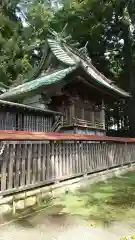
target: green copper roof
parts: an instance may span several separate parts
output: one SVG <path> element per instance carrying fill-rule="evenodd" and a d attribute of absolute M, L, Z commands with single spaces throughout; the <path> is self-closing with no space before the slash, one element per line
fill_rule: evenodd
<path fill-rule="evenodd" d="M 24 94 L 30 92 L 31 92 L 37 89 L 46 85 L 50 85 L 59 81 L 63 79 L 64 77 L 75 69 L 77 68 L 75 67 L 70 67 L 68 68 L 54 72 L 55 73 L 49 74 L 44 76 L 29 82 L 27 82 L 23 84 L 16 87 L 12 88 L 8 91 L 5 93 L 0 95 L 0 99 L 12 99 L 16 96 L 26 95 Z"/>
<path fill-rule="evenodd" d="M 112 83 L 114 82 L 109 83 L 109 81 L 105 81 L 105 80 L 102 75 L 103 74 L 98 74 L 98 72 L 97 71 L 93 71 L 95 70 L 91 67 L 85 64 L 83 64 L 83 67 L 84 69 L 87 73 L 88 74 L 97 82 L 102 85 L 106 88 L 107 88 L 111 90 L 114 92 L 115 92 L 124 97 L 125 95 L 125 97 L 129 97 L 130 95 L 129 93 L 120 88 L 114 84 Z"/>
<path fill-rule="evenodd" d="M 66 51 L 64 51 L 58 42 L 50 39 L 48 39 L 48 42 L 51 49 L 55 56 L 63 63 L 68 65 L 72 65 L 71 66 L 76 64 L 76 61 L 70 57 Z"/>
<path fill-rule="evenodd" d="M 54 40 L 48 39 L 48 42 L 54 54 L 57 58 L 60 61 L 69 66 L 71 66 L 77 64 L 78 64 L 83 67 L 83 68 L 87 74 L 91 77 L 97 82 L 107 88 L 117 93 L 122 96 L 128 97 L 131 95 L 119 87 L 118 87 L 109 79 L 108 79 L 102 74 L 93 66 L 91 62 L 85 61 L 84 58 L 83 59 L 78 51 L 78 55 L 74 50 L 70 48 L 65 44 L 64 45 Z"/>
<path fill-rule="evenodd" d="M 96 83 L 100 85 L 108 90 L 110 90 L 116 94 L 117 94 L 124 97 L 128 97 L 131 95 L 130 94 L 119 88 L 109 79 L 108 79 L 96 69 L 88 58 L 85 59 L 83 55 L 81 55 L 79 51 L 71 49 L 66 43 L 62 43 L 58 41 L 50 39 L 48 39 L 48 45 L 55 56 L 62 64 L 63 68 L 65 65 L 65 69 L 49 73 L 47 75 L 25 83 L 16 87 L 12 88 L 8 91 L 0 95 L 0 99 L 19 99 L 17 98 L 23 95 L 24 97 L 26 93 L 32 92 L 47 85 L 50 85 L 57 82 L 61 80 L 68 74 L 74 70 L 79 66 L 88 76 L 90 81 L 93 81 L 93 84 Z"/>

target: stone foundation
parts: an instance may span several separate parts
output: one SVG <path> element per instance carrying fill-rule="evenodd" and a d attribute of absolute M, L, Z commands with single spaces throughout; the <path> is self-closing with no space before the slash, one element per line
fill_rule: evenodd
<path fill-rule="evenodd" d="M 135 164 L 130 165 L 122 166 L 121 167 L 103 171 L 102 172 L 94 173 L 89 175 L 85 175 L 82 177 L 80 177 L 62 182 L 57 183 L 50 186 L 46 186 L 38 188 L 33 190 L 27 191 L 9 196 L 6 197 L 6 196 L 0 199 L 0 215 L 5 214 L 12 214 L 14 215 L 18 210 L 22 211 L 22 209 L 25 209 L 33 206 L 40 205 L 41 202 L 44 202 L 44 207 L 45 205 L 45 201 L 49 201 L 49 199 L 50 199 L 64 193 L 68 191 L 74 191 L 79 188 L 91 184 L 101 181 L 105 181 L 109 178 L 113 177 L 114 176 L 120 177 L 120 175 L 125 173 L 128 171 L 133 171 L 135 168 Z"/>

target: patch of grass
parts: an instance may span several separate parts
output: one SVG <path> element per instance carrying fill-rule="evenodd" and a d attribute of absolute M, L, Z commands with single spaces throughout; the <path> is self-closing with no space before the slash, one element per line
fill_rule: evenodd
<path fill-rule="evenodd" d="M 84 217 L 97 223 L 108 224 L 114 221 L 130 219 L 135 219 L 135 172 L 131 172 L 119 178 L 115 177 L 104 182 L 97 183 L 86 187 L 79 190 L 74 193 L 69 192 L 69 193 L 62 196 L 54 200 L 54 205 L 61 204 L 63 207 L 61 214 L 66 213 L 72 215 L 79 215 Z"/>

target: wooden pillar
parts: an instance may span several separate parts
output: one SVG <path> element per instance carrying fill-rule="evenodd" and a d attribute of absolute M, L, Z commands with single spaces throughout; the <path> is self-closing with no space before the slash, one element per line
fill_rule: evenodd
<path fill-rule="evenodd" d="M 93 128 L 95 125 L 95 115 L 94 117 L 95 113 L 94 115 L 95 109 L 95 108 L 92 104 L 91 113 L 91 118 Z"/>
<path fill-rule="evenodd" d="M 81 111 L 81 117 L 83 120 L 87 120 L 84 118 L 84 108 L 82 108 Z"/>
<path fill-rule="evenodd" d="M 73 102 L 70 106 L 70 123 L 72 123 L 72 118 L 75 117 L 75 113 L 74 109 L 75 111 L 74 104 Z"/>
<path fill-rule="evenodd" d="M 92 118 L 91 116 L 92 122 L 92 124 L 94 128 L 95 122 L 94 114 L 94 110 L 93 108 L 91 114 Z"/>
<path fill-rule="evenodd" d="M 100 115 L 101 123 L 103 124 L 103 128 L 105 131 L 105 112 L 104 101 L 102 99 L 102 103 Z"/>

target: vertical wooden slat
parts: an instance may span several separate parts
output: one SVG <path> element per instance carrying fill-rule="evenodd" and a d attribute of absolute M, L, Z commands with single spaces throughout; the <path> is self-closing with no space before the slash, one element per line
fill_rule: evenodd
<path fill-rule="evenodd" d="M 84 142 L 83 141 L 84 149 L 84 158 L 85 162 L 84 160 L 85 164 L 84 172 L 87 173 L 87 148 L 86 144 L 88 143 Z"/>
<path fill-rule="evenodd" d="M 104 160 L 104 153 L 103 155 L 104 149 L 104 143 L 102 142 L 100 142 L 101 150 L 101 167 L 102 167 Z"/>
<path fill-rule="evenodd" d="M 85 146 L 83 141 L 81 142 L 82 146 L 82 168 L 83 166 L 82 171 L 83 175 L 85 172 Z"/>
<path fill-rule="evenodd" d="M 22 152 L 21 167 L 21 174 L 20 185 L 23 186 L 25 185 L 25 181 L 26 171 L 26 160 L 27 146 L 24 142 L 21 147 L 22 149 L 21 148 Z"/>
<path fill-rule="evenodd" d="M 64 153 L 63 149 L 64 145 L 63 147 L 63 140 L 61 143 L 61 177 L 65 177 L 64 168 Z"/>
<path fill-rule="evenodd" d="M 15 144 L 9 144 L 9 155 L 10 153 L 9 158 L 9 163 L 8 167 L 9 165 L 8 174 L 8 189 L 12 189 L 13 187 L 13 169 L 15 157 Z"/>
<path fill-rule="evenodd" d="M 67 160 L 68 164 L 68 176 L 72 175 L 71 174 L 71 170 L 70 161 L 70 142 L 68 140 L 67 144 L 67 148 L 68 152 L 67 151 L 68 160 L 67 158 L 68 162 Z"/>
<path fill-rule="evenodd" d="M 48 144 L 47 142 L 46 151 L 46 161 L 47 159 L 46 164 L 46 180 L 48 181 L 50 178 L 50 174 L 48 173 L 50 173 L 49 169 L 50 165 L 50 161 L 51 151 L 51 146 L 50 141 Z"/>
<path fill-rule="evenodd" d="M 78 147 L 77 149 L 78 145 L 77 142 L 78 141 L 74 142 L 75 146 L 75 160 L 76 164 L 75 165 L 76 169 L 76 173 L 79 174 L 79 163 L 78 158 L 79 160 L 78 155 Z"/>
<path fill-rule="evenodd" d="M 93 146 L 93 158 L 92 156 L 93 162 L 93 167 L 92 171 L 95 171 L 96 165 L 96 144 L 98 143 L 94 143 Z"/>
<path fill-rule="evenodd" d="M 114 147 L 114 154 L 113 152 L 114 156 L 114 166 L 116 166 L 116 159 L 117 147 L 116 143 L 113 143 Z"/>
<path fill-rule="evenodd" d="M 90 145 L 88 141 L 87 144 L 87 157 L 88 167 L 87 171 L 89 174 L 91 170 L 90 161 L 90 156 L 89 145 Z"/>
<path fill-rule="evenodd" d="M 89 171 L 89 167 L 88 154 L 88 142 L 85 142 L 85 146 L 86 156 L 86 173 L 90 172 Z"/>
<path fill-rule="evenodd" d="M 73 162 L 72 155 L 73 151 L 72 147 L 72 143 L 70 141 L 70 173 L 72 177 L 73 173 Z"/>
<path fill-rule="evenodd" d="M 111 166 L 112 168 L 114 165 L 114 154 L 113 143 L 111 144 L 109 144 L 109 153 Z"/>
<path fill-rule="evenodd" d="M 15 151 L 16 149 L 15 157 L 16 161 L 15 174 L 14 183 L 14 187 L 19 187 L 20 185 L 20 168 L 21 154 L 21 148 L 19 142 L 17 145 L 16 143 L 16 147 Z"/>
<path fill-rule="evenodd" d="M 108 163 L 107 150 L 108 143 L 106 141 L 104 144 L 103 153 L 104 161 L 103 159 L 103 164 L 102 168 L 104 169 L 108 168 Z"/>
<path fill-rule="evenodd" d="M 64 176 L 68 175 L 66 173 L 66 152 L 65 143 L 64 141 L 62 145 L 63 159 L 63 172 Z"/>
<path fill-rule="evenodd" d="M 130 159 L 130 163 L 134 162 L 135 161 L 134 150 L 134 144 L 130 143 L 132 144 L 127 144 L 130 146 L 129 153 Z"/>
<path fill-rule="evenodd" d="M 103 145 L 101 141 L 100 143 L 100 170 L 102 168 L 103 160 Z"/>
<path fill-rule="evenodd" d="M 98 163 L 98 168 L 100 171 L 101 167 L 101 143 L 99 141 L 98 146 L 97 159 L 97 163 L 98 161 L 97 165 Z"/>
<path fill-rule="evenodd" d="M 78 144 L 79 146 L 78 145 L 79 149 L 79 159 L 80 173 L 84 172 L 83 171 L 83 158 L 82 151 L 83 151 L 82 147 L 82 143 L 80 140 Z"/>
<path fill-rule="evenodd" d="M 93 166 L 93 143 L 89 142 L 89 153 L 90 157 L 89 162 L 90 168 L 90 172 L 92 172 Z"/>
<path fill-rule="evenodd" d="M 88 173 L 89 169 L 88 155 L 88 144 L 89 143 L 85 142 L 85 146 L 86 156 L 86 173 Z"/>
<path fill-rule="evenodd" d="M 43 124 L 43 130 L 45 133 L 46 127 L 45 117 L 44 115 Z"/>
<path fill-rule="evenodd" d="M 66 175 L 68 175 L 68 177 L 70 173 L 69 172 L 69 151 L 68 144 L 69 146 L 68 141 L 66 141 L 66 147 L 65 145 L 66 151 Z"/>
<path fill-rule="evenodd" d="M 102 145 L 102 167 L 103 169 L 107 168 L 106 155 L 106 142 L 103 142 Z"/>
<path fill-rule="evenodd" d="M 54 162 L 55 160 L 55 180 L 59 178 L 59 165 L 58 161 L 59 155 L 59 150 L 58 143 L 56 143 L 55 146 L 55 157 L 54 155 L 55 159 Z"/>
<path fill-rule="evenodd" d="M 90 156 L 91 160 L 90 158 L 91 171 L 92 173 L 94 166 L 93 165 L 94 163 L 93 158 L 94 144 L 92 141 L 90 144 L 90 149 L 89 147 L 90 151 Z"/>
<path fill-rule="evenodd" d="M 6 184 L 7 186 L 6 182 L 7 184 L 7 176 L 8 178 L 7 173 L 7 166 L 9 162 L 9 148 L 6 144 L 5 147 L 5 149 L 4 149 L 2 154 L 0 156 L 0 166 L 1 172 L 0 170 L 1 176 L 1 191 L 5 191 L 7 187 Z"/>
<path fill-rule="evenodd" d="M 100 141 L 97 145 L 97 169 L 101 170 L 100 169 Z"/>
<path fill-rule="evenodd" d="M 55 155 L 54 148 L 57 147 L 53 145 L 57 145 L 53 142 L 55 141 L 51 141 L 51 157 L 49 162 L 50 164 L 49 163 L 50 175 L 50 179 L 53 180 L 54 180 L 55 172 L 55 160 L 54 153 Z"/>
<path fill-rule="evenodd" d="M 76 169 L 75 167 L 76 163 L 75 165 L 76 160 L 75 151 L 75 146 L 73 142 L 72 145 L 72 150 L 71 154 L 72 162 L 72 174 L 75 175 L 76 173 Z"/>
<path fill-rule="evenodd" d="M 32 144 L 28 144 L 27 147 L 27 170 L 26 183 L 27 185 L 31 184 L 31 175 L 32 171 L 31 166 L 32 166 L 31 162 L 32 158 Z"/>
<path fill-rule="evenodd" d="M 41 166 L 41 144 L 40 142 L 37 146 L 38 157 L 37 155 L 38 159 L 37 160 L 38 169 L 37 171 L 38 173 L 38 182 L 42 181 L 41 180 L 42 174 L 41 176 L 42 171 Z"/>
<path fill-rule="evenodd" d="M 59 178 L 61 178 L 63 174 L 62 171 L 62 154 L 61 147 L 62 149 L 61 142 L 59 142 L 59 143 Z"/>
<path fill-rule="evenodd" d="M 37 145 L 38 144 L 34 143 L 32 145 L 32 157 L 33 155 L 32 160 L 32 182 L 33 184 L 36 183 L 37 179 Z"/>
<path fill-rule="evenodd" d="M 46 179 L 46 163 L 47 159 L 46 156 L 46 143 L 42 143 L 42 181 L 44 182 Z"/>

